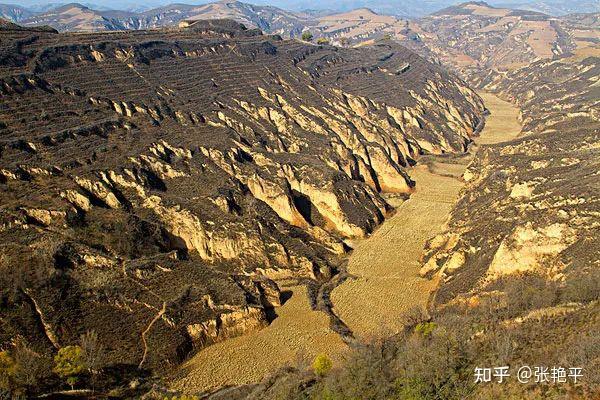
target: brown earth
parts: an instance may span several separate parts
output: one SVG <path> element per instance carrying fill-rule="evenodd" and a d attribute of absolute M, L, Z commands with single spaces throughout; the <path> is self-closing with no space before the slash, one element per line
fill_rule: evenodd
<path fill-rule="evenodd" d="M 403 326 L 403 315 L 413 306 L 426 306 L 431 292 L 436 287 L 436 281 L 421 278 L 418 273 L 422 265 L 420 261 L 426 241 L 441 232 L 464 184 L 460 178 L 468 162 L 473 156 L 473 150 L 468 156 L 444 159 L 440 157 L 431 159 L 430 165 L 419 165 L 410 171 L 410 177 L 417 182 L 416 191 L 410 198 L 399 206 L 395 215 L 389 219 L 369 238 L 358 243 L 349 260 L 348 272 L 357 278 L 347 280 L 331 294 L 336 312 L 357 336 L 366 337 L 399 331 Z M 491 112 L 480 138 L 475 141 L 478 146 L 497 143 L 515 138 L 521 129 L 518 119 L 519 109 L 491 94 L 481 93 L 487 107 Z"/>
<path fill-rule="evenodd" d="M 292 296 L 277 311 L 277 318 L 267 327 L 262 330 L 221 342 L 203 349 L 182 366 L 174 380 L 173 388 L 186 393 L 192 393 L 230 385 L 240 385 L 258 382 L 281 367 L 287 365 L 295 365 L 299 362 L 314 359 L 318 354 L 325 353 L 333 356 L 336 361 L 340 359 L 340 355 L 348 349 L 338 334 L 329 328 L 329 318 L 324 312 L 311 310 L 306 286 L 286 286 L 280 283 L 280 287 Z"/>
<path fill-rule="evenodd" d="M 262 329 L 280 302 L 280 290 L 271 279 L 292 278 L 318 286 L 332 278 L 344 258 L 343 238 L 365 236 L 384 220 L 390 209 L 380 193 L 409 191 L 413 184 L 403 170 L 424 153 L 463 152 L 482 116 L 483 102 L 465 84 L 402 46 L 391 43 L 356 49 L 316 46 L 266 35 L 229 20 L 212 20 L 181 29 L 79 34 L 0 23 L 0 315 L 0 349 L 10 348 L 18 336 L 36 352 L 52 357 L 60 347 L 79 343 L 79 336 L 92 329 L 106 348 L 105 365 L 139 369 L 162 375 L 204 346 Z"/>
<path fill-rule="evenodd" d="M 406 202 L 389 197 L 388 202 L 398 207 L 395 215 L 386 221 L 369 239 L 358 241 L 349 261 L 348 272 L 357 278 L 347 280 L 332 292 L 333 309 L 358 337 L 362 338 L 396 331 L 402 327 L 404 313 L 414 306 L 425 306 L 436 283 L 418 276 L 425 241 L 442 231 L 444 225 L 463 185 L 460 177 L 474 154 L 476 147 L 466 156 L 423 158 L 423 164 L 410 170 L 411 178 L 417 182 L 416 190 Z M 337 334 L 329 328 L 329 319 L 326 314 L 311 309 L 305 287 L 280 285 L 281 289 L 291 292 L 291 298 L 277 310 L 277 318 L 267 327 L 259 331 L 218 343 L 202 350 L 182 366 L 173 383 L 175 389 L 189 393 L 230 385 L 240 385 L 259 381 L 282 366 L 313 359 L 317 354 L 326 353 L 336 361 L 342 358 L 348 348 Z M 481 93 L 487 107 L 491 112 L 480 138 L 476 139 L 477 145 L 495 143 L 516 137 L 520 131 L 517 108 L 493 95 Z"/>

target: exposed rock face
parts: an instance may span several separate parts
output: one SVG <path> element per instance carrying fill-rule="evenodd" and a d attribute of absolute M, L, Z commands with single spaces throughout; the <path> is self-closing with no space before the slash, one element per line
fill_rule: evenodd
<path fill-rule="evenodd" d="M 556 223 L 549 226 L 533 229 L 531 222 L 523 226 L 517 226 L 511 235 L 505 238 L 499 246 L 489 267 L 488 273 L 494 277 L 521 272 L 538 271 L 542 270 L 543 273 L 555 273 L 561 270 L 561 265 L 557 266 L 558 271 L 548 270 L 549 265 L 546 263 L 548 259 L 556 257 L 576 241 L 575 231 L 566 224 Z M 461 253 L 453 253 L 452 259 L 455 255 Z"/>
<path fill-rule="evenodd" d="M 409 192 L 414 185 L 403 170 L 423 153 L 463 152 L 481 119 L 482 101 L 460 81 L 402 47 L 390 44 L 354 50 L 315 46 L 264 36 L 229 21 L 217 21 L 178 30 L 79 35 L 11 29 L 2 31 L 0 75 L 0 216 L 0 273 L 3 318 L 0 327 L 0 342 L 5 343 L 20 334 L 40 351 L 72 343 L 86 330 L 95 329 L 103 342 L 110 343 L 110 362 L 156 367 L 177 362 L 194 348 L 263 327 L 268 323 L 266 309 L 280 305 L 279 288 L 265 276 L 329 280 L 344 253 L 343 237 L 364 237 L 383 221 L 389 209 L 380 192 Z"/>
<path fill-rule="evenodd" d="M 600 225 L 598 221 L 600 210 L 599 162 L 600 136 L 600 87 L 596 84 L 600 71 L 600 58 L 590 57 L 577 64 L 568 58 L 551 61 L 539 61 L 527 67 L 483 83 L 486 88 L 514 101 L 521 107 L 524 137 L 505 144 L 485 147 L 469 167 L 466 176 L 467 186 L 458 205 L 454 210 L 447 234 L 431 241 L 429 253 L 422 270 L 422 275 L 430 275 L 439 270 L 444 279 L 436 299 L 441 304 L 461 296 L 485 293 L 490 283 L 503 276 L 529 272 L 560 280 L 569 275 L 598 269 L 600 260 Z M 460 268 L 452 268 L 457 253 L 465 259 Z"/>
<path fill-rule="evenodd" d="M 264 309 L 256 307 L 246 307 L 246 308 L 228 313 L 220 314 L 216 318 L 197 324 L 188 325 L 186 329 L 193 342 L 198 346 L 202 347 L 212 343 L 224 340 L 228 338 L 237 336 L 260 329 L 268 324 Z"/>
<path fill-rule="evenodd" d="M 585 250 L 583 257 L 569 256 L 584 241 L 584 249 L 592 249 L 598 234 L 593 220 L 597 214 L 599 187 L 593 183 L 595 176 L 600 119 L 598 75 L 600 66 L 600 52 L 595 41 L 586 39 L 598 34 L 592 27 L 597 15 L 554 18 L 542 14 L 489 7 L 483 3 L 464 3 L 419 20 L 422 31 L 424 53 L 434 54 L 476 86 L 495 93 L 521 107 L 520 119 L 523 125 L 523 138 L 503 145 L 490 146 L 483 149 L 464 174 L 467 187 L 451 218 L 449 233 L 431 241 L 421 273 L 425 277 L 439 272 L 444 278 L 437 300 L 444 303 L 473 289 L 482 290 L 486 282 L 507 274 L 534 272 L 555 276 L 574 269 L 589 268 L 598 261 L 598 252 Z"/>

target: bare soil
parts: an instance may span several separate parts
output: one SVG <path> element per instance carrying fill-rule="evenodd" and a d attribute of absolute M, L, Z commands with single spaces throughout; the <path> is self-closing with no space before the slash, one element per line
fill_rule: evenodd
<path fill-rule="evenodd" d="M 367 338 L 395 332 L 403 326 L 403 314 L 413 306 L 425 306 L 437 282 L 419 278 L 420 260 L 426 240 L 442 231 L 463 184 L 460 177 L 476 150 L 476 146 L 469 154 L 463 156 L 424 158 L 421 164 L 410 171 L 410 175 L 417 183 L 416 191 L 408 200 L 388 199 L 398 210 L 370 238 L 357 242 L 347 265 L 351 277 L 332 292 L 333 311 L 348 325 L 357 338 Z M 182 366 L 173 384 L 173 388 L 190 393 L 230 385 L 240 385 L 259 381 L 283 366 L 313 359 L 317 354 L 326 353 L 336 361 L 341 360 L 348 347 L 330 327 L 330 319 L 325 313 L 312 310 L 306 287 L 282 285 L 282 290 L 286 290 L 291 296 L 283 306 L 276 309 L 277 316 L 271 325 L 259 331 L 218 343 L 203 349 Z M 476 140 L 477 145 L 495 143 L 515 138 L 522 128 L 517 119 L 519 110 L 496 96 L 482 93 L 486 105 L 491 112 L 480 138 Z"/>
<path fill-rule="evenodd" d="M 463 185 L 462 174 L 476 150 L 472 150 L 466 157 L 428 159 L 410 171 L 411 178 L 417 182 L 415 193 L 398 207 L 395 215 L 389 219 L 369 238 L 357 244 L 348 264 L 348 271 L 355 279 L 349 279 L 333 291 L 332 300 L 337 314 L 359 338 L 367 338 L 396 332 L 403 328 L 405 313 L 414 306 L 426 306 L 431 292 L 435 289 L 436 281 L 421 278 L 418 274 L 421 265 L 420 260 L 425 243 L 430 238 L 443 231 L 445 223 Z M 476 145 L 492 144 L 515 138 L 522 131 L 518 119 L 519 109 L 491 94 L 480 93 L 491 113 L 480 136 L 476 141 Z"/>
<path fill-rule="evenodd" d="M 286 286 L 279 284 L 289 297 L 283 306 L 276 309 L 277 316 L 269 326 L 259 331 L 227 340 L 208 347 L 200 351 L 180 368 L 179 374 L 173 385 L 175 389 L 190 393 L 231 385 L 238 385 L 258 382 L 281 367 L 311 361 L 319 354 L 323 353 L 331 355 L 335 361 L 339 361 L 339 357 L 347 348 L 341 337 L 330 328 L 330 319 L 323 311 L 312 311 L 306 286 Z"/>

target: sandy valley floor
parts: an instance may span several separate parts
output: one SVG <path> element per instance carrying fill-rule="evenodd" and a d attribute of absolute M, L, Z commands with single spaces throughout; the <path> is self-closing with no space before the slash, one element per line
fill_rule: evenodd
<path fill-rule="evenodd" d="M 348 263 L 348 272 L 354 276 L 332 292 L 334 310 L 360 339 L 396 331 L 403 326 L 403 314 L 413 306 L 426 304 L 435 282 L 418 277 L 419 262 L 426 240 L 441 231 L 463 185 L 460 177 L 473 154 L 463 156 L 425 160 L 409 172 L 417 184 L 417 189 L 410 199 L 398 205 L 396 214 L 385 222 L 370 238 L 357 243 Z M 201 351 L 183 365 L 173 387 L 186 392 L 194 392 L 221 386 L 255 382 L 284 365 L 296 363 L 299 357 L 309 360 L 320 353 L 327 353 L 336 361 L 348 349 L 339 336 L 330 329 L 328 315 L 310 308 L 305 288 L 301 286 L 281 287 L 292 292 L 291 298 L 276 311 L 278 316 L 271 325 L 260 331 L 213 345 Z M 521 127 L 517 119 L 518 109 L 492 95 L 483 93 L 483 98 L 491 112 L 481 136 L 477 141 L 478 145 L 495 143 L 512 139 L 519 134 Z"/>
<path fill-rule="evenodd" d="M 460 178 L 473 154 L 462 157 L 429 159 L 427 163 L 421 163 L 409 172 L 417 184 L 416 192 L 398 207 L 395 215 L 389 219 L 368 239 L 358 243 L 350 258 L 348 272 L 357 278 L 350 279 L 334 290 L 332 297 L 336 312 L 340 317 L 358 337 L 368 338 L 369 336 L 396 332 L 404 326 L 403 316 L 412 306 L 426 306 L 430 293 L 435 287 L 435 281 L 420 278 L 418 272 L 421 266 L 419 262 L 426 241 L 441 232 L 463 184 Z M 491 112 L 480 138 L 476 140 L 477 145 L 495 143 L 512 139 L 519 134 L 521 127 L 517 119 L 519 109 L 493 95 L 482 93 L 486 105 Z"/>

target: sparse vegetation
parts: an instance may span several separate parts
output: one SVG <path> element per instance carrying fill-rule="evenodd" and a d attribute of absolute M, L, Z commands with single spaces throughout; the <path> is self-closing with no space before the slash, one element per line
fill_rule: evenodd
<path fill-rule="evenodd" d="M 507 303 L 505 308 L 506 314 L 504 317 L 515 317 L 520 315 L 525 312 L 555 305 L 559 299 L 559 288 L 556 282 L 552 281 L 541 275 L 529 273 L 527 274 L 510 276 L 505 278 L 503 290 L 506 295 L 506 299 Z"/>
<path fill-rule="evenodd" d="M 523 356 L 531 365 L 561 365 L 582 367 L 586 372 L 580 384 L 570 389 L 572 398 L 596 398 L 600 392 L 600 327 L 584 328 L 585 332 L 570 332 L 568 322 L 564 325 L 554 323 L 550 320 L 532 321 L 528 323 L 505 324 L 515 316 L 526 314 L 532 310 L 557 304 L 564 299 L 559 294 L 580 279 L 568 280 L 563 288 L 555 282 L 542 280 L 538 274 L 508 277 L 500 283 L 504 290 L 524 292 L 522 301 L 501 301 L 498 296 L 479 302 L 475 309 L 449 308 L 434 314 L 429 320 L 422 309 L 410 310 L 407 328 L 401 335 L 356 346 L 344 362 L 324 376 L 314 373 L 323 378 L 304 389 L 297 389 L 306 384 L 306 378 L 297 373 L 286 375 L 286 387 L 295 389 L 280 398 L 326 400 L 365 399 L 378 400 L 461 400 L 469 398 L 486 399 L 513 399 L 540 400 L 565 398 L 565 387 L 543 387 L 521 385 L 510 381 L 505 384 L 476 385 L 472 379 L 475 366 L 523 365 Z M 523 282 L 531 287 L 524 291 Z M 557 341 L 557 335 L 563 335 L 563 340 Z M 541 299 L 548 294 L 548 300 Z"/>
<path fill-rule="evenodd" d="M 600 300 L 600 270 L 596 269 L 578 272 L 567 276 L 565 288 L 562 294 L 562 302 L 571 302 L 588 303 L 588 302 Z"/>
<path fill-rule="evenodd" d="M 52 363 L 50 358 L 44 355 L 39 354 L 28 347 L 23 341 L 19 340 L 16 344 L 13 351 L 16 364 L 15 382 L 21 388 L 34 389 L 43 381 L 52 375 Z"/>
<path fill-rule="evenodd" d="M 12 389 L 15 375 L 16 373 L 16 365 L 15 361 L 8 351 L 2 351 L 0 354 L 0 389 L 8 390 Z"/>
<path fill-rule="evenodd" d="M 97 332 L 93 331 L 88 331 L 80 337 L 80 345 L 82 352 L 82 361 L 84 366 L 91 374 L 95 375 L 99 373 L 105 362 L 104 357 L 104 349 L 100 342 L 99 343 Z"/>
<path fill-rule="evenodd" d="M 306 31 L 302 33 L 302 37 L 301 35 L 303 41 L 310 42 L 313 40 L 313 35 L 310 31 Z"/>
<path fill-rule="evenodd" d="M 357 36 L 339 38 L 339 44 L 376 44 L 349 50 L 285 40 L 224 21 L 199 22 L 195 29 L 86 35 L 68 35 L 3 31 L 2 98 L 0 191 L 3 245 L 0 254 L 0 398 L 30 397 L 67 387 L 129 395 L 202 346 L 265 326 L 274 317 L 285 317 L 269 308 L 281 300 L 278 286 L 252 280 L 271 264 L 290 276 L 313 274 L 306 308 L 297 308 L 295 315 L 320 314 L 333 345 L 310 336 L 311 354 L 327 351 L 302 367 L 290 368 L 267 380 L 264 399 L 377 400 L 533 399 L 600 398 L 600 283 L 596 197 L 597 179 L 597 114 L 583 112 L 596 97 L 597 60 L 590 56 L 583 65 L 543 60 L 573 49 L 559 18 L 548 21 L 542 16 L 514 23 L 522 33 L 505 41 L 506 26 L 458 26 L 462 13 L 455 17 L 433 16 L 415 47 L 426 46 L 436 30 L 449 47 L 429 48 L 424 57 L 460 59 L 459 73 L 476 74 L 476 86 L 499 91 L 521 104 L 525 135 L 505 145 L 487 146 L 473 162 L 469 182 L 447 225 L 458 240 L 445 240 L 440 286 L 405 271 L 395 243 L 428 231 L 409 227 L 409 233 L 392 238 L 393 229 L 385 230 L 394 262 L 379 277 L 343 270 L 343 236 L 369 236 L 389 211 L 382 191 L 410 191 L 403 168 L 442 153 L 446 165 L 465 149 L 482 117 L 483 106 L 463 82 L 391 41 L 378 43 L 410 33 L 414 25 L 361 29 Z M 523 364 L 580 366 L 586 371 L 580 385 L 539 389 L 515 385 L 473 385 L 473 367 Z M 356 278 L 349 307 L 334 310 L 336 293 L 320 285 L 338 271 Z M 389 338 L 353 344 L 345 362 L 338 362 L 339 330 L 344 340 L 373 332 L 381 314 L 390 325 Z M 424 215 L 447 214 L 430 199 L 425 208 L 413 213 L 420 228 Z M 158 386 L 155 399 L 196 400 L 197 396 L 182 396 Z M 558 37 L 547 42 L 534 31 L 546 21 Z M 471 63 L 508 67 L 503 74 L 472 67 Z M 302 41 L 313 42 L 323 26 L 301 33 Z M 291 359 L 287 353 L 272 351 L 268 363 Z M 428 302 L 428 309 L 414 308 L 398 319 L 407 304 Z M 488 58 L 502 42 L 508 46 L 502 57 Z M 370 252 L 364 262 L 371 271 L 378 254 Z M 200 375 L 206 362 L 187 368 Z M 426 187 L 416 167 L 410 175 Z M 425 284 L 441 288 L 432 298 Z M 294 288 L 292 301 L 305 297 Z M 317 37 L 316 44 L 329 44 L 326 37 Z M 302 346 L 302 339 L 281 341 Z M 383 300 L 368 299 L 377 290 Z M 247 367 L 259 371 L 256 358 Z M 533 60 L 533 67 L 513 68 Z M 195 381 L 186 375 L 177 384 Z M 499 268 L 488 275 L 490 262 Z M 358 31 L 350 27 L 330 32 Z M 449 193 L 448 208 L 456 197 Z"/>

